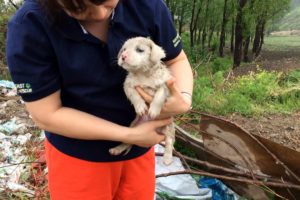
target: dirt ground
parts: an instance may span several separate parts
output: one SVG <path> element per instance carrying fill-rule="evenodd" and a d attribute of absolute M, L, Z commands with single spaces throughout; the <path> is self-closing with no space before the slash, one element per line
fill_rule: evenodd
<path fill-rule="evenodd" d="M 257 118 L 247 118 L 239 115 L 233 114 L 227 118 L 242 127 L 249 132 L 263 137 L 300 152 L 300 112 L 297 112 L 290 115 L 278 114 L 274 115 L 267 115 Z"/>
<path fill-rule="evenodd" d="M 250 64 L 242 64 L 242 66 L 237 68 L 233 71 L 234 76 L 238 76 L 247 74 L 251 71 L 257 71 L 257 64 L 259 67 L 259 69 L 261 69 L 269 71 L 277 71 L 286 72 L 297 69 L 300 70 L 300 48 L 299 50 L 289 51 L 269 51 L 267 50 L 262 52 L 262 54 L 257 58 L 256 62 L 254 62 Z"/>
<path fill-rule="evenodd" d="M 256 134 L 288 147 L 300 152 L 300 111 L 289 115 L 281 114 L 266 114 L 259 118 L 247 118 L 236 114 L 226 117 L 230 120 L 238 124 L 246 130 L 253 134 Z M 242 75 L 247 74 L 251 71 L 257 71 L 257 64 L 262 69 L 269 71 L 279 71 L 286 72 L 297 69 L 300 70 L 300 51 L 263 51 L 261 56 L 258 59 L 256 63 L 250 64 L 246 64 L 238 68 L 233 71 L 234 76 L 238 76 Z"/>

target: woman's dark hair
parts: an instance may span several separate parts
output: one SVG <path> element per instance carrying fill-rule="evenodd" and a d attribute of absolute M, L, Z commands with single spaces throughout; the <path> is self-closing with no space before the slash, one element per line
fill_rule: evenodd
<path fill-rule="evenodd" d="M 42 6 L 47 12 L 51 17 L 56 18 L 63 10 L 64 9 L 69 11 L 73 13 L 79 14 L 85 11 L 87 8 L 86 2 L 88 1 L 92 3 L 92 4 L 99 5 L 103 3 L 108 0 L 39 0 L 39 2 Z M 59 1 L 60 3 L 57 2 Z"/>

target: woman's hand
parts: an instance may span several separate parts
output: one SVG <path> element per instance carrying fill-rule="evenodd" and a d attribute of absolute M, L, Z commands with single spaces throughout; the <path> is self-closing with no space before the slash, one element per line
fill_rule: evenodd
<path fill-rule="evenodd" d="M 171 95 L 167 100 L 164 105 L 161 111 L 161 115 L 157 118 L 160 119 L 171 117 L 178 114 L 182 114 L 190 110 L 191 102 L 192 104 L 191 95 L 190 97 L 183 94 L 178 88 L 175 83 L 175 79 L 173 78 L 167 81 L 167 86 L 169 89 Z M 150 104 L 153 98 L 152 96 L 147 93 L 140 87 L 136 87 L 136 89 L 143 99 L 149 104 Z"/>
<path fill-rule="evenodd" d="M 143 147 L 150 147 L 154 145 L 159 143 L 165 139 L 165 135 L 159 133 L 158 130 L 163 127 L 172 123 L 172 119 L 168 117 L 168 119 L 149 121 L 145 122 L 139 124 L 139 123 L 135 126 L 130 128 L 131 131 L 129 133 L 126 137 L 126 141 L 122 141 L 129 144 L 134 144 Z"/>

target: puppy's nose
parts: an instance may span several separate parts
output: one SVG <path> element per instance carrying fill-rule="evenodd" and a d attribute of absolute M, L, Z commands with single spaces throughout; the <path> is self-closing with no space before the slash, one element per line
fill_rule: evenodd
<path fill-rule="evenodd" d="M 126 57 L 127 59 L 127 54 L 123 54 L 121 55 L 122 61 L 125 61 Z"/>

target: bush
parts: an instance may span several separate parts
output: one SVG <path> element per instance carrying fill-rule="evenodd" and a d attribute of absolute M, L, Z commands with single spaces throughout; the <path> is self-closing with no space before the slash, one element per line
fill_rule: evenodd
<path fill-rule="evenodd" d="M 219 71 L 227 71 L 231 69 L 233 65 L 232 60 L 231 58 L 225 58 L 227 57 L 221 58 L 222 57 L 218 57 L 216 58 L 212 61 L 212 62 L 210 66 L 213 74 Z"/>
<path fill-rule="evenodd" d="M 268 72 L 262 71 L 256 74 L 252 74 L 238 78 L 235 83 L 233 83 L 230 89 L 232 92 L 236 92 L 246 97 L 251 101 L 256 104 L 264 104 L 270 97 L 271 93 L 279 89 L 278 80 L 278 79 L 280 75 L 274 72 Z"/>
<path fill-rule="evenodd" d="M 282 87 L 287 87 L 291 85 L 293 85 L 299 83 L 300 83 L 300 70 L 297 70 L 293 71 L 288 74 L 285 74 L 287 75 L 281 77 L 279 83 Z"/>

